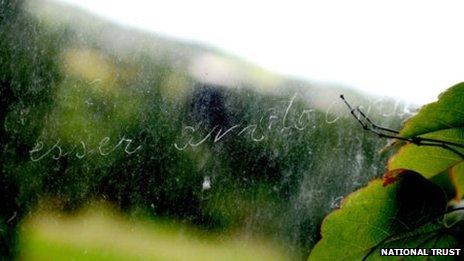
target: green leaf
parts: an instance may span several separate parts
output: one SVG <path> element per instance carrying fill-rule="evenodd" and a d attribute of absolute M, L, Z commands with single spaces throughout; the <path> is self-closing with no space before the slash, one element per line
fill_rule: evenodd
<path fill-rule="evenodd" d="M 464 196 L 464 162 L 461 162 L 455 166 L 450 169 L 450 171 L 452 183 L 456 192 L 455 199 L 458 200 L 462 199 Z"/>
<path fill-rule="evenodd" d="M 443 215 L 446 209 L 447 198 L 439 187 L 416 173 L 408 171 L 401 175 L 396 183 L 386 187 L 382 187 L 382 180 L 375 180 L 365 187 L 353 193 L 345 199 L 340 209 L 333 212 L 324 219 L 321 230 L 322 238 L 317 244 L 310 255 L 309 260 L 361 260 L 367 256 L 369 260 L 380 258 L 380 247 L 417 247 L 421 248 L 446 246 L 448 247 L 457 243 L 454 236 L 446 234 L 440 229 L 442 225 L 436 221 Z"/>
<path fill-rule="evenodd" d="M 447 144 L 446 147 L 438 142 L 430 142 L 430 140 L 441 141 L 457 144 L 464 146 L 464 83 L 460 83 L 450 88 L 440 95 L 438 101 L 429 104 L 422 107 L 418 114 L 407 120 L 399 135 L 406 138 L 416 139 L 423 142 L 413 143 L 411 142 L 399 143 L 403 145 L 396 154 L 391 157 L 388 163 L 388 172 L 400 169 L 406 169 L 415 171 L 430 179 L 439 174 L 444 172 L 461 163 L 464 159 L 464 148 L 454 145 Z M 433 143 L 434 146 L 429 145 Z"/>
<path fill-rule="evenodd" d="M 431 181 L 439 186 L 444 190 L 448 197 L 454 201 L 448 202 L 452 205 L 460 204 L 464 204 L 464 201 L 461 202 L 464 196 L 464 162 L 462 162 L 456 165 L 455 165 L 443 172 L 438 175 L 434 176 Z"/>
<path fill-rule="evenodd" d="M 439 147 L 425 146 L 420 146 L 410 143 L 402 146 L 396 154 L 391 157 L 388 163 L 388 170 L 391 171 L 398 169 L 405 169 L 412 170 L 421 174 L 427 178 L 431 178 L 436 175 L 441 173 L 463 161 L 463 159 L 458 155 L 450 150 Z M 421 135 L 419 137 L 464 144 L 464 128 L 454 128 L 450 129 L 441 130 Z M 464 153 L 464 149 L 455 149 L 463 153 Z"/>
<path fill-rule="evenodd" d="M 400 136 L 407 138 L 409 138 L 428 133 L 440 130 L 460 127 L 464 127 L 464 83 L 460 83 L 453 86 L 440 95 L 438 101 L 424 106 L 421 109 L 416 115 L 407 120 L 403 128 L 400 132 Z"/>

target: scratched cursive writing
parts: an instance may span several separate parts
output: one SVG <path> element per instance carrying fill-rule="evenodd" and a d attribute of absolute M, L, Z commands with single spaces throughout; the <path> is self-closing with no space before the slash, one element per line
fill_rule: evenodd
<path fill-rule="evenodd" d="M 37 141 L 34 147 L 29 151 L 30 159 L 35 162 L 39 161 L 49 156 L 56 160 L 66 156 L 74 156 L 79 159 L 82 159 L 87 156 L 90 155 L 98 154 L 102 156 L 106 156 L 115 151 L 120 147 L 124 146 L 124 152 L 129 155 L 133 154 L 142 148 L 142 144 L 131 150 L 131 144 L 134 140 L 123 137 L 114 145 L 110 145 L 110 137 L 103 137 L 95 148 L 90 148 L 84 141 L 80 141 L 78 145 L 74 145 L 67 151 L 65 151 L 64 147 L 61 143 L 61 139 L 58 139 L 53 145 L 46 149 L 43 141 Z"/>
<path fill-rule="evenodd" d="M 305 130 L 309 125 L 311 118 L 314 117 L 315 110 L 307 108 L 299 110 L 296 110 L 294 105 L 297 94 L 296 92 L 281 111 L 279 108 L 271 108 L 267 110 L 257 123 L 247 124 L 239 123 L 227 128 L 222 127 L 219 125 L 214 126 L 207 134 L 198 139 L 194 137 L 200 128 L 189 125 L 184 127 L 182 131 L 182 136 L 187 136 L 187 139 L 181 143 L 174 143 L 174 147 L 178 150 L 184 150 L 189 147 L 198 147 L 211 138 L 214 143 L 218 142 L 228 135 L 238 136 L 245 135 L 249 135 L 250 139 L 255 142 L 263 141 L 266 137 L 264 131 L 278 131 L 279 134 L 283 134 L 293 129 L 299 131 Z"/>

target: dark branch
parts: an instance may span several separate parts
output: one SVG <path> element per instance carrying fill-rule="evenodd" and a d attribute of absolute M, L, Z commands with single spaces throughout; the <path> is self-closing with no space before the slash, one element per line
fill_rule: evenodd
<path fill-rule="evenodd" d="M 462 144 L 434 139 L 418 137 L 416 136 L 409 138 L 399 136 L 400 131 L 380 126 L 371 121 L 359 107 L 355 108 L 352 107 L 345 98 L 343 94 L 339 96 L 350 110 L 350 112 L 353 116 L 363 128 L 363 129 L 375 134 L 380 137 L 383 138 L 393 139 L 405 141 L 414 144 L 418 146 L 426 146 L 439 147 L 447 150 L 452 152 L 457 155 L 464 160 L 464 154 L 454 147 L 460 148 L 464 148 L 464 144 Z"/>
<path fill-rule="evenodd" d="M 457 207 L 459 208 L 454 208 L 450 209 L 444 213 L 447 214 L 452 213 L 452 212 L 464 210 L 464 207 Z"/>

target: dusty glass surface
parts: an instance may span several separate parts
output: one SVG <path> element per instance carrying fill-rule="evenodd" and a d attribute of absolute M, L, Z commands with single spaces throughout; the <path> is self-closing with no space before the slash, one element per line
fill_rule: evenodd
<path fill-rule="evenodd" d="M 26 259 L 41 256 L 59 258 L 74 256 L 79 259 L 173 258 L 182 253 L 198 258 L 241 259 L 305 259 L 319 236 L 319 227 L 324 216 L 338 206 L 343 197 L 383 171 L 385 156 L 378 152 L 387 142 L 361 130 L 338 97 L 342 92 L 353 104 L 361 105 L 372 119 L 387 126 L 398 127 L 401 120 L 410 115 L 413 109 L 393 100 L 363 94 L 340 86 L 316 83 L 275 74 L 215 48 L 163 36 L 116 24 L 78 8 L 54 2 L 30 1 L 0 1 L 0 186 L 2 197 L 0 201 L 0 254 L 5 257 L 21 256 Z"/>

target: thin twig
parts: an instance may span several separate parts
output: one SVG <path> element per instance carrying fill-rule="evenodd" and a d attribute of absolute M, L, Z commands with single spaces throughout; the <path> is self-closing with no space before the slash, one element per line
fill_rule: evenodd
<path fill-rule="evenodd" d="M 447 150 L 452 152 L 457 155 L 464 160 L 464 154 L 455 148 L 453 147 L 464 148 L 464 144 L 462 144 L 428 138 L 424 138 L 416 136 L 409 138 L 399 136 L 400 131 L 380 126 L 374 123 L 359 107 L 355 108 L 352 107 L 345 98 L 343 94 L 339 96 L 350 110 L 350 112 L 353 116 L 363 128 L 363 129 L 375 134 L 380 137 L 383 138 L 393 139 L 405 141 L 414 144 L 418 146 L 426 146 L 439 147 Z"/>
<path fill-rule="evenodd" d="M 459 208 L 454 208 L 446 211 L 445 214 L 447 214 L 457 211 L 464 210 L 464 207 L 457 207 Z"/>

